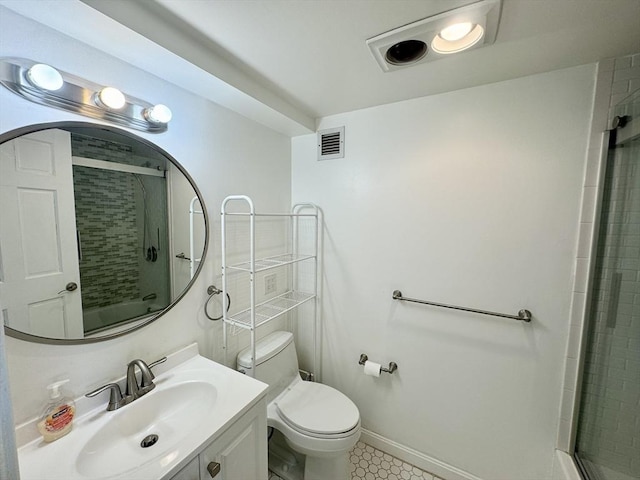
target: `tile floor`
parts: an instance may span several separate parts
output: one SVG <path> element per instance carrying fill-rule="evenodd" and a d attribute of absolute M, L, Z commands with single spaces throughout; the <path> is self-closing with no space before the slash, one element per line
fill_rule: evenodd
<path fill-rule="evenodd" d="M 380 479 L 387 480 L 442 480 L 442 479 L 405 462 L 362 442 L 358 442 L 351 452 L 350 457 L 351 480 L 376 480 Z M 281 480 L 281 478 L 270 471 L 269 480 Z"/>

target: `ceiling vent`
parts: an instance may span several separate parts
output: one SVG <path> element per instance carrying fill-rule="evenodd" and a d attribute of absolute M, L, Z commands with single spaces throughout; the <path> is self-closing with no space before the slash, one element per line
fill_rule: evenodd
<path fill-rule="evenodd" d="M 468 5 L 434 15 L 370 38 L 366 42 L 375 59 L 384 72 L 388 72 L 440 59 L 456 53 L 492 44 L 495 40 L 501 13 L 501 0 L 480 0 Z"/>
<path fill-rule="evenodd" d="M 318 146 L 318 160 L 327 160 L 331 159 L 344 158 L 344 138 L 345 126 L 322 130 L 317 132 L 318 138 L 317 142 Z"/>

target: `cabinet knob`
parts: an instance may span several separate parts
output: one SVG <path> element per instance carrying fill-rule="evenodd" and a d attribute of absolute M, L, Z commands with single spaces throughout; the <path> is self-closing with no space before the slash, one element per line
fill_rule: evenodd
<path fill-rule="evenodd" d="M 210 462 L 207 467 L 207 470 L 212 478 L 214 478 L 217 476 L 221 469 L 221 467 L 220 463 L 214 462 Z"/>

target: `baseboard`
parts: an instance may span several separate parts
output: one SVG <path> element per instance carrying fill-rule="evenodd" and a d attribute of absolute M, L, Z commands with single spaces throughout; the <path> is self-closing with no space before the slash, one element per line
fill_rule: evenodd
<path fill-rule="evenodd" d="M 368 430 L 362 429 L 360 440 L 365 443 L 372 446 L 402 460 L 445 480 L 484 480 L 479 477 L 422 453 Z"/>

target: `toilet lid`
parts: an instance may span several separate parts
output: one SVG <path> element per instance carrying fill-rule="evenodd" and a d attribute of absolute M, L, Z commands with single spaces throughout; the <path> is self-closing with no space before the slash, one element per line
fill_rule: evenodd
<path fill-rule="evenodd" d="M 332 388 L 323 384 L 303 381 L 299 382 L 284 395 L 275 402 L 278 411 L 282 418 L 293 427 L 306 432 L 329 435 L 347 432 L 356 427 L 359 421 L 359 412 L 356 406 L 347 396 Z"/>

